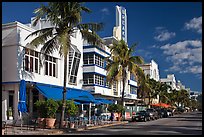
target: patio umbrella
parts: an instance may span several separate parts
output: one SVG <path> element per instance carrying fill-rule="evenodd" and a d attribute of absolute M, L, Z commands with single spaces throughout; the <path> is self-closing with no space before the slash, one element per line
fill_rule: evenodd
<path fill-rule="evenodd" d="M 22 113 L 23 113 L 27 112 L 26 101 L 26 84 L 25 80 L 21 80 L 20 83 L 19 98 L 18 109 L 20 113 L 21 125 L 21 131 L 22 129 Z"/>
<path fill-rule="evenodd" d="M 27 112 L 26 101 L 26 84 L 25 80 L 21 80 L 20 82 L 20 86 L 19 97 L 18 110 L 21 112 Z"/>
<path fill-rule="evenodd" d="M 163 107 L 167 108 L 171 106 L 165 103 L 157 103 L 155 104 L 151 104 L 152 106 Z"/>

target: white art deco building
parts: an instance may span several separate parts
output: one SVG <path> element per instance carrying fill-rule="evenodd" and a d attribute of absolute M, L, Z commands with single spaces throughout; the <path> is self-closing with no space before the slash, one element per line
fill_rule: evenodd
<path fill-rule="evenodd" d="M 8 118 L 6 114 L 7 110 L 12 106 L 14 119 L 17 119 L 18 115 L 19 89 L 21 80 L 26 80 L 26 102 L 28 110 L 31 114 L 36 112 L 36 108 L 33 104 L 38 100 L 47 97 L 53 87 L 62 89 L 63 84 L 64 64 L 64 59 L 58 55 L 58 51 L 56 51 L 51 55 L 46 55 L 41 68 L 40 65 L 40 50 L 42 45 L 36 49 L 32 49 L 28 44 L 31 40 L 31 38 L 25 39 L 29 34 L 37 30 L 48 27 L 50 26 L 50 22 L 45 19 L 41 19 L 35 27 L 31 25 L 32 23 L 32 18 L 30 24 L 23 24 L 17 21 L 5 24 L 2 24 L 2 120 L 7 120 Z M 121 99 L 121 83 L 120 81 L 111 86 L 106 82 L 106 62 L 103 58 L 110 56 L 110 51 L 106 45 L 98 46 L 87 44 L 82 38 L 80 31 L 76 31 L 74 36 L 71 39 L 71 47 L 68 59 L 68 68 L 67 87 L 71 90 L 75 92 L 88 92 L 92 94 L 96 97 L 102 97 L 113 100 L 116 102 Z M 104 38 L 104 42 L 110 45 L 112 41 L 120 40 L 121 38 L 127 41 L 127 17 L 125 8 L 116 6 L 116 25 L 113 36 Z M 126 84 L 125 94 L 126 102 L 137 100 L 137 81 L 130 79 L 130 74 Z M 41 90 L 42 85 L 50 89 L 50 91 L 44 91 L 45 88 Z"/>

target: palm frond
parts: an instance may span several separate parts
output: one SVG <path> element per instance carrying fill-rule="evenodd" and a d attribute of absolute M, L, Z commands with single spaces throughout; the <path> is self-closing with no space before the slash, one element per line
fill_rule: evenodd
<path fill-rule="evenodd" d="M 50 54 L 54 52 L 54 51 L 58 49 L 57 40 L 56 38 L 58 37 L 56 36 L 52 38 L 46 42 L 45 43 L 44 45 L 41 49 L 41 53 L 45 53 L 43 54 L 47 53 L 45 54 Z"/>
<path fill-rule="evenodd" d="M 82 32 L 82 37 L 86 40 L 87 40 L 88 43 L 95 45 L 101 45 L 103 42 L 101 38 L 94 32 L 91 32 L 87 30 L 80 30 L 81 34 Z"/>

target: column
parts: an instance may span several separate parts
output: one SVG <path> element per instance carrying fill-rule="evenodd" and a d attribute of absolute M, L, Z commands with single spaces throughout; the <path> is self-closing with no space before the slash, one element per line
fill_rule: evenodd
<path fill-rule="evenodd" d="M 89 105 L 89 113 L 88 117 L 89 121 L 89 125 L 91 122 L 91 102 Z"/>
<path fill-rule="evenodd" d="M 13 114 L 14 112 L 13 116 L 14 114 L 14 119 L 18 119 L 19 115 L 18 113 L 18 109 L 19 95 L 20 83 L 18 83 L 14 85 L 14 99 L 13 97 L 14 101 L 13 108 Z"/>
<path fill-rule="evenodd" d="M 32 116 L 33 112 L 33 95 L 32 88 L 29 88 L 29 109 L 28 107 L 29 111 L 28 109 L 30 115 Z"/>

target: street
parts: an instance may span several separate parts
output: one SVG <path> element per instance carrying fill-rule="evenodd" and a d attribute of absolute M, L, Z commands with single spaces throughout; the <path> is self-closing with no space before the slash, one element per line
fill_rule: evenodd
<path fill-rule="evenodd" d="M 173 117 L 158 119 L 158 120 L 143 122 L 131 122 L 127 124 L 101 128 L 89 130 L 81 131 L 74 131 L 65 133 L 62 135 L 202 135 L 202 112 L 189 112 L 181 114 L 177 115 L 174 115 Z"/>

